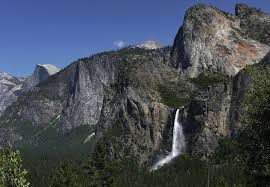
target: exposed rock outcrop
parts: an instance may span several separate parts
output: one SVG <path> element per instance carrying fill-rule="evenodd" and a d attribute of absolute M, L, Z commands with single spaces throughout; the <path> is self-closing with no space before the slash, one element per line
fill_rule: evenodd
<path fill-rule="evenodd" d="M 270 36 L 269 38 L 270 32 L 270 16 L 261 10 L 256 8 L 250 7 L 244 4 L 236 4 L 235 14 L 240 22 L 240 29 L 241 27 L 240 33 L 242 33 L 242 36 L 248 39 L 249 38 L 260 42 L 265 44 L 270 45 Z"/>
<path fill-rule="evenodd" d="M 218 141 L 222 138 L 235 136 L 240 124 L 241 108 L 241 104 L 251 81 L 251 77 L 240 71 L 248 65 L 257 64 L 265 60 L 265 55 L 269 52 L 268 42 L 270 35 L 269 31 L 270 27 L 269 23 L 270 17 L 262 11 L 240 3 L 236 7 L 236 16 L 230 15 L 215 8 L 203 5 L 197 5 L 189 9 L 186 14 L 183 25 L 181 26 L 175 39 L 171 55 L 170 65 L 179 70 L 183 77 L 188 77 L 202 79 L 199 75 L 208 74 L 212 75 L 221 74 L 232 76 L 232 77 L 213 86 L 209 86 L 205 91 L 201 91 L 182 111 L 183 123 L 189 150 L 186 150 L 192 155 L 201 158 L 205 158 L 214 151 L 218 145 Z"/>
<path fill-rule="evenodd" d="M 28 81 L 31 88 L 6 110 L 0 121 L 0 143 L 26 141 L 28 144 L 38 146 L 35 140 L 39 138 L 39 134 L 52 130 L 47 133 L 60 132 L 64 136 L 73 130 L 86 126 L 95 127 L 96 141 L 106 145 L 111 159 L 117 159 L 125 157 L 136 157 L 140 164 L 147 164 L 158 153 L 163 154 L 170 151 L 172 134 L 174 113 L 177 108 L 182 108 L 180 116 L 187 142 L 187 153 L 204 159 L 216 149 L 219 140 L 225 137 L 233 137 L 237 130 L 241 113 L 240 106 L 250 82 L 249 77 L 241 74 L 241 70 L 247 66 L 261 62 L 270 49 L 266 42 L 252 36 L 243 34 L 242 29 L 247 33 L 252 33 L 247 24 L 244 28 L 243 23 L 247 23 L 247 17 L 255 15 L 256 19 L 269 20 L 266 15 L 239 4 L 236 10 L 236 16 L 230 15 L 210 6 L 196 5 L 188 10 L 183 23 L 175 39 L 173 48 L 163 48 L 155 43 L 147 42 L 141 45 L 122 49 L 118 51 L 106 52 L 86 58 L 80 59 L 54 75 L 58 70 L 47 66 L 38 66 L 34 74 Z M 90 131 L 88 135 L 80 138 L 83 140 L 94 132 Z M 24 125 L 29 128 L 26 136 Z"/>
<path fill-rule="evenodd" d="M 177 71 L 167 66 L 166 66 L 163 55 L 156 53 L 154 58 L 148 58 L 151 56 L 138 56 L 125 62 L 120 69 L 121 70 L 117 81 L 113 87 L 110 87 L 105 90 L 105 96 L 103 106 L 101 113 L 100 120 L 97 125 L 97 137 L 103 137 L 104 142 L 109 145 L 110 149 L 111 158 L 115 159 L 125 157 L 135 157 L 140 163 L 147 162 L 154 152 L 159 150 L 169 125 L 170 126 L 169 120 L 173 111 L 171 107 L 167 105 L 160 97 L 159 88 L 161 84 L 167 84 L 171 81 L 180 81 Z"/>
<path fill-rule="evenodd" d="M 49 76 L 53 75 L 59 71 L 60 70 L 56 67 L 52 65 L 48 64 L 43 64 L 45 65 L 36 65 L 35 71 L 34 71 L 33 75 L 30 76 L 26 78 L 18 78 L 13 76 L 6 73 L 0 73 L 0 116 L 2 115 L 6 108 L 16 101 L 17 97 L 28 91 L 35 86 L 41 82 L 47 80 Z"/>
<path fill-rule="evenodd" d="M 185 17 L 183 25 L 180 29 L 175 39 L 172 51 L 172 58 L 170 64 L 189 77 L 197 77 L 200 73 L 208 71 L 222 73 L 233 76 L 237 74 L 242 69 L 247 65 L 259 63 L 269 50 L 268 46 L 259 42 L 243 36 L 241 29 L 240 23 L 242 23 L 242 18 L 230 15 L 215 8 L 203 5 L 196 5 L 188 10 Z"/>
<path fill-rule="evenodd" d="M 189 144 L 188 148 L 189 148 L 188 152 L 194 156 L 196 156 L 200 158 L 204 157 L 206 158 L 218 145 L 218 141 L 222 138 L 231 136 L 231 131 L 229 115 L 230 111 L 231 96 L 232 90 L 231 83 L 229 80 L 228 83 L 220 83 L 209 88 L 201 93 L 193 99 L 191 103 L 184 108 L 183 113 L 183 119 L 182 123 L 184 127 L 184 133 L 186 134 L 187 140 Z"/>
<path fill-rule="evenodd" d="M 172 82 L 178 82 L 180 79 L 178 72 L 174 69 L 166 65 L 170 48 L 164 48 L 156 50 L 137 49 L 123 49 L 119 51 L 100 54 L 87 58 L 81 59 L 72 64 L 57 74 L 52 76 L 46 81 L 42 82 L 32 89 L 26 94 L 18 98 L 17 102 L 7 109 L 1 119 L 2 125 L 8 125 L 12 123 L 12 128 L 8 130 L 15 136 L 21 137 L 21 124 L 30 124 L 34 132 L 41 128 L 46 130 L 51 124 L 58 124 L 53 127 L 56 131 L 60 131 L 65 133 L 84 125 L 97 126 L 96 133 L 96 138 L 106 142 L 110 146 L 111 158 L 121 158 L 128 155 L 136 155 L 141 163 L 148 161 L 150 155 L 159 149 L 164 137 L 166 129 L 169 125 L 168 120 L 173 109 L 164 102 L 161 97 L 159 88 L 161 84 L 166 85 Z M 5 138 L 5 141 L 19 141 L 22 139 L 9 140 Z M 30 138 L 35 134 L 29 134 Z M 12 121 L 10 119 L 16 119 Z"/>
<path fill-rule="evenodd" d="M 132 46 L 131 48 L 139 48 L 152 50 L 155 49 L 159 49 L 164 47 L 160 42 L 156 41 L 145 41 L 144 43 Z"/>
<path fill-rule="evenodd" d="M 21 78 L 17 78 L 9 74 L 5 73 L 0 73 L 0 117 L 8 105 L 11 105 L 17 98 L 20 93 L 21 89 L 22 90 L 25 79 Z"/>
<path fill-rule="evenodd" d="M 47 80 L 49 76 L 51 76 L 55 74 L 61 70 L 56 67 L 56 66 L 50 64 L 46 64 L 42 65 L 41 64 L 37 64 L 33 74 L 29 77 L 26 79 L 24 89 L 27 90 L 28 90 L 35 86 L 41 82 Z"/>

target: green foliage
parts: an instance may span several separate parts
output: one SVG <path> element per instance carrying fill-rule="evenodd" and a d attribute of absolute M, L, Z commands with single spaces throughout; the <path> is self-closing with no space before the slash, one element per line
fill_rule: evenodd
<path fill-rule="evenodd" d="M 263 186 L 270 183 L 270 146 L 269 142 L 270 130 L 270 67 L 267 65 L 263 66 L 251 66 L 246 69 L 245 73 L 251 76 L 252 80 L 252 84 L 247 93 L 244 101 L 242 107 L 242 113 L 241 122 L 243 127 L 240 131 L 238 139 L 237 138 L 240 148 L 239 160 L 243 167 L 244 172 L 250 177 L 251 182 L 258 186 Z"/>
<path fill-rule="evenodd" d="M 113 123 L 112 127 L 110 129 L 109 128 L 107 133 L 106 133 L 108 137 L 109 138 L 118 137 L 122 136 L 125 132 L 126 130 L 123 125 L 120 121 L 116 121 L 118 122 Z"/>
<path fill-rule="evenodd" d="M 145 168 L 139 168 L 135 161 L 126 160 L 119 162 L 115 170 L 114 179 L 114 186 L 139 186 L 137 187 L 150 186 L 164 187 L 171 186 L 207 186 L 209 183 L 209 186 L 244 186 L 244 182 L 239 176 L 235 168 L 228 165 L 211 165 L 207 162 L 189 158 L 185 156 L 182 156 L 174 160 L 172 164 L 160 169 L 156 171 L 150 172 Z"/>
<path fill-rule="evenodd" d="M 73 187 L 86 186 L 91 182 L 84 173 L 80 170 L 80 166 L 82 166 L 76 162 L 72 161 L 63 161 L 58 169 L 53 172 L 52 179 L 50 186 L 55 187 Z"/>
<path fill-rule="evenodd" d="M 221 74 L 201 73 L 198 77 L 194 78 L 191 79 L 191 83 L 192 82 L 201 90 L 205 89 L 209 86 L 217 84 L 221 82 L 228 82 L 229 80 L 229 78 L 225 75 Z"/>
<path fill-rule="evenodd" d="M 227 164 L 216 164 L 204 161 L 189 158 L 185 156 L 182 156 L 174 160 L 172 164 L 165 166 L 159 170 L 150 172 L 148 168 L 139 166 L 135 158 L 132 158 L 120 160 L 109 160 L 107 147 L 103 144 L 98 145 L 95 152 L 92 157 L 88 159 L 88 161 L 84 162 L 78 167 L 79 164 L 62 165 L 54 174 L 53 180 L 51 186 L 70 186 L 71 183 L 74 186 L 107 186 L 124 187 L 129 186 L 137 187 L 158 186 L 156 187 L 178 186 L 245 186 L 245 180 L 238 168 L 233 165 Z"/>
<path fill-rule="evenodd" d="M 21 151 L 22 155 L 23 163 L 29 172 L 29 180 L 33 186 L 48 186 L 52 178 L 51 171 L 56 167 L 64 160 L 70 160 L 74 161 L 85 160 L 93 150 L 94 144 L 94 137 L 88 142 L 84 143 L 85 138 L 93 132 L 93 129 L 88 125 L 84 125 L 64 134 L 58 131 L 57 130 L 54 123 L 56 121 L 52 120 L 52 123 L 47 127 L 43 129 L 31 126 L 27 126 L 27 128 L 18 129 L 19 134 L 27 134 L 30 136 L 23 136 L 23 140 L 16 143 L 16 147 Z"/>
<path fill-rule="evenodd" d="M 21 157 L 19 151 L 13 151 L 11 147 L 6 148 L 8 149 L 1 149 L 0 152 L 0 186 L 4 186 L 21 187 L 25 187 L 29 186 L 29 182 L 27 182 L 26 178 L 27 172 L 22 166 L 22 162 Z"/>
<path fill-rule="evenodd" d="M 201 26 L 203 25 L 205 27 L 204 23 L 209 23 L 210 25 L 211 18 L 213 15 L 206 12 L 205 10 L 210 8 L 215 10 L 216 11 L 220 14 L 224 16 L 228 19 L 233 20 L 234 18 L 232 17 L 234 16 L 229 13 L 222 11 L 217 8 L 216 7 L 203 4 L 198 4 L 188 9 L 185 16 L 185 20 L 188 20 L 193 22 L 195 26 L 195 29 L 198 25 Z"/>
<path fill-rule="evenodd" d="M 103 144 L 98 144 L 93 155 L 87 160 L 83 162 L 63 162 L 58 169 L 54 171 L 51 186 L 111 186 L 113 182 L 112 174 L 114 162 L 109 160 L 107 153 L 107 147 Z"/>
<path fill-rule="evenodd" d="M 235 159 L 239 151 L 239 149 L 238 145 L 236 141 L 228 138 L 224 138 L 219 141 L 219 145 L 215 151 L 215 153 L 211 155 L 211 162 L 214 164 L 232 164 L 237 165 L 237 160 Z"/>
<path fill-rule="evenodd" d="M 175 82 L 169 82 L 171 83 L 164 84 L 160 84 L 158 88 L 160 94 L 164 103 L 168 106 L 175 108 L 182 106 L 186 104 L 191 100 L 195 93 L 190 89 L 188 89 L 186 84 L 185 83 Z"/>
<path fill-rule="evenodd" d="M 241 23 L 241 29 L 242 27 L 246 38 L 248 37 L 258 41 L 262 43 L 269 44 L 270 40 L 269 38 L 270 34 L 270 21 L 267 22 L 267 21 L 262 22 L 261 19 L 260 19 L 256 17 L 250 17 L 243 21 Z"/>
<path fill-rule="evenodd" d="M 270 21 L 269 16 L 266 16 L 266 14 L 260 10 L 253 8 L 246 8 L 246 11 L 241 13 L 240 15 L 239 15 L 241 19 L 240 26 L 242 30 L 240 33 L 244 33 L 242 35 L 247 38 L 251 38 L 265 44 L 269 44 L 270 40 L 269 38 L 270 34 Z"/>

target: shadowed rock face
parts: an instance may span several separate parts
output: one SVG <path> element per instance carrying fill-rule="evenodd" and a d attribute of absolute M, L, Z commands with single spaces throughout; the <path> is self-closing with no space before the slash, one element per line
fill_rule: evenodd
<path fill-rule="evenodd" d="M 241 23 L 243 18 L 227 14 L 215 8 L 203 5 L 196 5 L 188 10 L 185 17 L 184 22 L 177 35 L 174 42 L 172 53 L 171 65 L 189 77 L 196 77 L 201 73 L 206 71 L 223 73 L 232 76 L 236 75 L 237 73 L 247 65 L 258 63 L 266 55 L 269 50 L 268 46 L 252 39 L 244 36 L 242 32 Z"/>
<path fill-rule="evenodd" d="M 200 92 L 182 111 L 184 130 L 187 138 L 188 148 L 188 153 L 199 158 L 205 158 L 213 152 L 218 145 L 218 140 L 225 137 L 234 137 L 240 124 L 241 108 L 241 103 L 249 86 L 251 81 L 249 76 L 239 72 L 248 65 L 255 64 L 266 61 L 267 57 L 265 57 L 269 50 L 268 44 L 270 25 L 267 23 L 270 21 L 269 16 L 261 11 L 242 4 L 236 5 L 236 16 L 230 15 L 220 11 L 215 8 L 203 5 L 196 5 L 188 10 L 183 23 L 175 39 L 171 55 L 170 65 L 179 70 L 183 77 L 196 77 L 203 73 L 209 74 L 215 73 L 233 76 L 225 81 L 209 87 L 205 90 Z M 266 31 L 261 34 L 259 30 L 262 26 Z M 259 32 L 259 36 L 253 35 Z"/>
<path fill-rule="evenodd" d="M 48 79 L 49 76 L 53 75 L 59 71 L 59 69 L 58 68 L 54 66 L 49 64 L 44 64 L 46 65 L 37 65 L 34 72 L 32 76 L 25 78 L 18 78 L 13 76 L 6 73 L 0 73 L 0 116 L 3 114 L 4 110 L 14 102 L 15 102 L 18 96 L 21 95 L 26 92 L 39 83 Z"/>
<path fill-rule="evenodd" d="M 203 5 L 196 5 L 188 10 L 183 23 L 178 32 L 172 48 L 157 48 L 153 50 L 144 46 L 132 47 L 110 52 L 101 53 L 87 58 L 80 59 L 59 72 L 57 68 L 53 68 L 46 65 L 38 65 L 33 75 L 26 82 L 31 86 L 27 87 L 28 92 L 20 96 L 17 101 L 7 108 L 0 120 L 0 144 L 18 142 L 27 137 L 22 136 L 22 124 L 29 123 L 32 129 L 43 129 L 42 132 L 51 127 L 55 130 L 65 135 L 74 129 L 87 125 L 95 128 L 95 132 L 98 143 L 108 144 L 110 159 L 116 159 L 132 156 L 138 158 L 140 164 L 147 164 L 156 154 L 169 152 L 171 148 L 174 113 L 177 108 L 181 108 L 180 116 L 188 146 L 186 151 L 191 155 L 205 158 L 215 150 L 221 138 L 234 136 L 239 125 L 240 111 L 240 106 L 250 82 L 250 78 L 239 73 L 245 66 L 259 63 L 269 51 L 269 46 L 259 38 L 253 37 L 252 31 L 249 27 L 251 17 L 261 20 L 260 24 L 269 19 L 266 15 L 243 5 L 238 5 L 235 16 L 227 14 L 215 8 Z M 199 76 L 204 74 L 209 77 Z"/>
<path fill-rule="evenodd" d="M 57 67 L 49 64 L 45 64 L 43 65 L 37 64 L 34 72 L 31 76 L 26 79 L 25 88 L 26 91 L 30 89 L 39 83 L 48 79 L 48 77 L 53 75 L 60 71 Z"/>
<path fill-rule="evenodd" d="M 192 100 L 192 102 L 185 107 L 182 112 L 183 114 L 183 119 L 182 123 L 184 127 L 184 131 L 187 137 L 187 141 L 189 145 L 187 150 L 189 154 L 201 158 L 207 158 L 207 156 L 213 152 L 218 145 L 218 140 L 225 137 L 230 137 L 233 127 L 230 126 L 230 117 L 229 119 L 232 89 L 231 82 L 229 81 L 226 83 L 220 83 L 210 87 L 206 90 L 202 92 Z"/>
<path fill-rule="evenodd" d="M 155 151 L 159 150 L 166 128 L 171 125 L 168 121 L 173 110 L 170 106 L 166 105 L 160 96 L 159 88 L 160 84 L 166 85 L 170 82 L 175 82 L 180 81 L 178 72 L 174 69 L 166 65 L 170 48 L 164 48 L 155 50 L 138 49 L 123 49 L 119 51 L 100 54 L 88 58 L 80 59 L 63 70 L 37 85 L 26 94 L 18 98 L 17 102 L 7 109 L 1 119 L 2 125 L 13 123 L 12 128 L 8 128 L 8 132 L 12 132 L 9 140 L 4 134 L 2 142 L 12 142 L 20 140 L 20 138 L 16 139 L 13 137 L 21 137 L 19 131 L 20 125 L 30 121 L 32 127 L 46 129 L 48 124 L 57 120 L 56 130 L 66 133 L 72 130 L 85 125 L 96 127 L 96 137 L 106 142 L 110 147 L 111 158 L 121 158 L 128 155 L 137 155 L 141 163 L 147 161 L 149 156 Z M 15 122 L 11 120 L 11 118 L 15 119 Z"/>

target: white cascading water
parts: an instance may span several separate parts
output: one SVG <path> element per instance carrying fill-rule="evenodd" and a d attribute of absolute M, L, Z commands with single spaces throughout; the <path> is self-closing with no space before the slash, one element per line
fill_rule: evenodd
<path fill-rule="evenodd" d="M 89 136 L 85 138 L 84 143 L 84 144 L 90 141 L 92 138 L 93 137 L 95 136 L 95 132 L 93 132 L 93 133 L 89 135 Z"/>
<path fill-rule="evenodd" d="M 179 109 L 177 109 L 175 117 L 174 122 L 173 136 L 172 149 L 171 153 L 164 158 L 159 161 L 153 166 L 151 170 L 156 170 L 163 166 L 164 165 L 168 163 L 174 158 L 178 156 L 184 151 L 185 145 L 185 138 L 183 132 L 182 126 L 181 123 L 180 124 L 178 120 L 179 114 Z"/>

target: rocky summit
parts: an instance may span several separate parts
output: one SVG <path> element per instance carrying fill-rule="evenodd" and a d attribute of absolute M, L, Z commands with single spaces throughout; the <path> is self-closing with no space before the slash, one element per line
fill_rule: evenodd
<path fill-rule="evenodd" d="M 256 14 L 255 18 L 250 20 L 247 18 L 251 15 L 243 16 L 244 12 L 251 10 L 247 7 L 243 8 L 238 4 L 236 10 L 236 15 L 231 15 L 215 8 L 204 5 L 196 5 L 187 11 L 183 24 L 179 30 L 173 45 L 172 54 L 171 65 L 189 77 L 193 78 L 198 76 L 202 72 L 208 71 L 213 72 L 218 72 L 233 76 L 237 74 L 243 68 L 248 65 L 259 63 L 268 52 L 270 47 L 265 42 L 261 42 L 260 38 L 251 37 L 247 37 L 247 33 L 254 33 L 254 26 L 247 27 L 246 24 L 254 24 L 259 20 L 269 20 L 269 17 L 264 14 Z"/>
<path fill-rule="evenodd" d="M 117 51 L 101 53 L 87 58 L 80 59 L 59 72 L 59 69 L 51 65 L 37 65 L 33 75 L 23 80 L 20 80 L 10 76 L 2 84 L 7 88 L 1 89 L 6 99 L 2 96 L 1 103 L 5 103 L 3 109 L 17 99 L 17 90 L 25 89 L 26 93 L 22 95 L 6 110 L 1 119 L 2 126 L 14 124 L 8 132 L 21 140 L 28 140 L 35 134 L 24 136 L 20 133 L 23 124 L 27 124 L 34 128 L 46 129 L 51 122 L 56 120 L 57 125 L 52 129 L 65 133 L 80 127 L 87 126 L 95 128 L 97 138 L 111 145 L 111 158 L 124 157 L 131 154 L 137 155 L 141 163 L 149 162 L 156 152 L 162 153 L 170 150 L 172 122 L 175 109 L 183 107 L 181 111 L 182 121 L 189 146 L 186 151 L 192 154 L 205 157 L 218 146 L 218 139 L 227 136 L 231 136 L 238 121 L 231 120 L 231 105 L 235 91 L 233 77 L 242 69 L 249 65 L 259 63 L 269 51 L 269 46 L 258 39 L 246 36 L 243 31 L 250 32 L 248 27 L 242 28 L 248 17 L 256 13 L 256 19 L 267 20 L 269 16 L 242 5 L 237 5 L 236 15 L 231 15 L 211 6 L 197 5 L 187 10 L 184 21 L 177 34 L 172 48 L 165 48 L 157 42 L 150 41 Z M 6 138 L 0 142 L 15 142 L 18 140 Z M 125 145 L 121 144 L 125 139 Z"/>
<path fill-rule="evenodd" d="M 56 67 L 56 66 L 50 64 L 46 64 L 42 65 L 41 64 L 37 64 L 33 74 L 29 77 L 26 80 L 26 89 L 28 90 L 32 88 L 34 86 L 38 84 L 43 81 L 47 80 L 48 78 L 49 77 L 55 74 L 61 70 Z"/>
<path fill-rule="evenodd" d="M 9 74 L 4 72 L 0 74 L 0 116 L 4 111 L 4 110 L 16 100 L 18 96 L 26 92 L 33 87 L 39 83 L 48 79 L 48 77 L 58 72 L 59 70 L 58 68 L 54 66 L 49 64 L 44 64 L 46 65 L 36 65 L 35 71 L 34 72 L 31 76 L 24 78 L 15 77 Z"/>
<path fill-rule="evenodd" d="M 144 43 L 135 45 L 130 48 L 137 48 L 150 49 L 148 50 L 155 49 L 159 49 L 164 47 L 160 42 L 156 41 L 145 41 Z"/>
<path fill-rule="evenodd" d="M 0 111 L 0 115 L 2 114 L 6 107 L 10 105 L 11 103 L 15 101 L 18 95 L 18 92 L 22 89 L 25 79 L 19 78 L 17 78 L 7 73 L 0 73 Z"/>
<path fill-rule="evenodd" d="M 63 152 L 82 151 L 81 145 L 94 137 L 96 147 L 104 146 L 106 154 L 109 160 L 122 160 L 135 157 L 140 166 L 151 166 L 170 152 L 174 154 L 172 143 L 175 138 L 174 123 L 181 124 L 184 137 L 184 149 L 180 153 L 204 160 L 208 160 L 218 147 L 220 140 L 225 138 L 233 139 L 241 127 L 240 118 L 242 114 L 241 106 L 248 90 L 252 85 L 250 76 L 246 74 L 246 69 L 268 64 L 269 59 L 270 17 L 266 13 L 243 4 L 237 4 L 235 16 L 211 6 L 199 4 L 188 9 L 183 22 L 174 40 L 172 47 L 164 47 L 159 42 L 151 41 L 114 51 L 105 52 L 79 59 L 60 71 L 52 65 L 37 65 L 33 75 L 23 80 L 4 73 L 0 74 L 0 116 L 0 142 L 3 147 L 9 143 L 15 145 L 21 149 L 34 152 L 38 150 L 47 154 L 59 149 Z M 176 109 L 179 117 L 175 119 Z"/>

